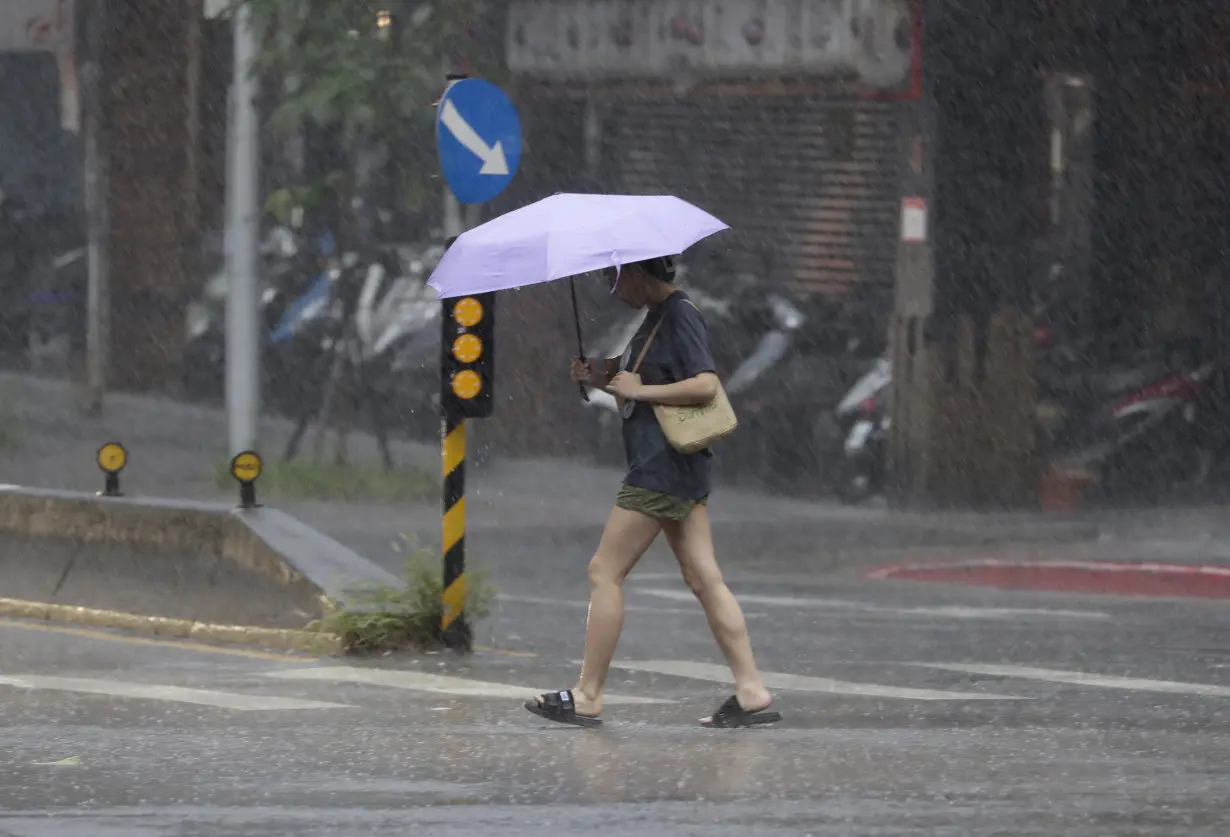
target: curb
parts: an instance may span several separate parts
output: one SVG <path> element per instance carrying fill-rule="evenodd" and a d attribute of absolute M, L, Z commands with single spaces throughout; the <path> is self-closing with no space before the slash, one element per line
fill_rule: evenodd
<path fill-rule="evenodd" d="M 112 544 L 152 551 L 180 550 L 211 555 L 243 572 L 272 583 L 286 599 L 282 606 L 304 611 L 304 621 L 347 605 L 358 591 L 373 585 L 396 585 L 398 577 L 288 514 L 272 508 L 243 509 L 222 504 L 163 498 L 125 497 L 107 498 L 76 492 L 0 485 L 0 535 L 74 542 L 78 545 Z M 247 646 L 287 652 L 338 654 L 344 650 L 340 637 L 302 629 L 293 630 L 182 619 L 171 615 L 183 611 L 173 594 L 162 603 L 162 616 L 36 601 L 41 597 L 55 598 L 48 584 L 30 589 L 0 591 L 35 597 L 26 599 L 0 597 L 0 616 L 56 621 L 102 628 L 117 628 L 141 634 Z M 203 619 L 261 621 L 260 617 L 235 616 L 232 609 L 215 602 L 208 609 L 195 611 Z M 190 598 L 193 590 L 176 591 Z M 117 604 L 106 599 L 95 604 Z"/>
<path fill-rule="evenodd" d="M 949 583 L 1009 589 L 1133 596 L 1230 599 L 1230 567 L 1205 565 L 1082 561 L 1029 561 L 973 560 L 973 561 L 902 564 L 879 568 L 867 574 L 869 579 Z"/>
<path fill-rule="evenodd" d="M 98 628 L 120 629 L 151 636 L 238 645 L 277 651 L 310 653 L 328 655 L 342 653 L 342 641 L 334 635 L 303 630 L 279 629 L 205 623 L 194 621 L 16 599 L 0 598 L 0 616 L 68 623 Z"/>

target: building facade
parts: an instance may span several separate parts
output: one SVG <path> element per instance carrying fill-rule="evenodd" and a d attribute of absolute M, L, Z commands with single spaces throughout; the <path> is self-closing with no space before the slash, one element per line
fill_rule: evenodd
<path fill-rule="evenodd" d="M 917 17 L 911 4 L 902 0 L 513 0 L 504 12 L 505 56 L 525 132 L 525 153 L 516 182 L 492 209 L 499 211 L 561 191 L 674 194 L 725 220 L 733 228 L 692 249 L 704 258 L 701 282 L 718 284 L 740 274 L 803 296 L 819 294 L 857 309 L 859 318 L 885 327 L 892 307 L 903 153 L 900 117 L 920 90 Z M 587 449 L 593 440 L 577 437 L 574 389 L 560 383 L 561 336 L 543 328 L 536 334 L 503 336 L 510 379 L 514 380 L 508 424 L 514 446 L 558 450 Z M 510 315 L 531 322 L 568 322 L 567 296 L 546 288 L 527 288 L 509 299 Z M 587 334 L 604 330 L 615 311 L 600 290 L 579 285 Z M 550 419 L 535 409 L 548 391 L 554 400 Z"/>
<path fill-rule="evenodd" d="M 694 202 L 732 225 L 728 254 L 733 268 L 762 273 L 769 253 L 775 280 L 798 292 L 846 295 L 865 290 L 887 302 L 893 284 L 901 154 L 898 113 L 917 85 L 916 25 L 908 4 L 899 0 L 674 0 L 610 1 L 513 2 L 507 29 L 506 57 L 529 109 L 566 115 L 528 137 L 530 153 L 563 144 L 579 148 L 572 170 L 558 173 L 576 186 L 630 193 L 671 193 Z"/>

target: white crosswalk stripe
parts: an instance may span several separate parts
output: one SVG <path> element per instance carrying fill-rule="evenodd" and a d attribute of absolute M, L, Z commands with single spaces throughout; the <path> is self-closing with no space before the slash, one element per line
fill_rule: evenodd
<path fill-rule="evenodd" d="M 113 680 L 37 675 L 0 676 L 0 686 L 31 690 L 47 690 L 116 697 L 191 704 L 241 711 L 313 710 L 353 708 L 345 704 L 259 695 L 253 695 L 171 686 L 117 681 Z"/>
<path fill-rule="evenodd" d="M 1097 620 L 1111 619 L 1111 615 L 1106 612 L 1032 608 L 1005 608 L 956 605 L 934 606 L 894 607 L 846 599 L 786 596 L 740 593 L 735 595 L 741 604 L 793 609 L 807 608 L 848 612 L 853 611 L 902 617 L 929 617 L 967 619 L 1059 618 Z M 695 601 L 694 595 L 688 590 L 631 587 L 629 591 L 674 601 Z"/>
<path fill-rule="evenodd" d="M 863 697 L 890 698 L 927 701 L 947 701 L 1030 700 L 1033 698 L 975 692 L 947 691 L 889 686 L 869 683 L 857 683 L 825 678 L 768 672 L 761 672 L 767 688 Z M 656 661 L 617 661 L 612 663 L 613 668 L 631 671 L 661 674 L 721 683 L 734 683 L 729 671 L 725 666 L 697 662 L 660 660 Z"/>
<path fill-rule="evenodd" d="M 498 600 L 503 602 L 561 607 L 568 607 L 580 610 L 587 610 L 590 605 L 589 601 L 580 599 L 573 600 L 540 596 L 500 594 Z M 689 608 L 676 608 L 656 606 L 641 606 L 626 604 L 625 611 L 629 613 L 644 613 L 658 615 L 686 615 L 704 617 L 704 612 L 696 602 L 691 596 L 693 607 Z"/>
<path fill-rule="evenodd" d="M 1100 688 L 1217 697 L 1230 697 L 1230 687 L 1192 683 L 1098 674 L 1012 665 L 995 665 L 944 663 L 909 663 L 912 665 L 935 669 L 1005 678 L 1014 678 Z"/>
<path fill-rule="evenodd" d="M 282 680 L 364 684 L 406 690 L 465 697 L 512 699 L 527 699 L 531 696 L 553 690 L 528 686 L 513 685 L 413 671 L 340 666 L 336 667 L 310 667 L 266 672 L 264 676 Z M 603 700 L 609 705 L 670 704 L 676 701 L 658 698 L 608 694 Z"/>
<path fill-rule="evenodd" d="M 261 712 L 352 709 L 362 702 L 380 698 L 372 692 L 361 699 L 352 691 L 339 698 L 328 686 L 345 684 L 449 697 L 521 701 L 551 689 L 428 672 L 357 666 L 310 665 L 299 667 L 251 671 L 252 680 L 245 681 L 256 694 L 108 679 L 14 673 L 0 676 L 0 689 L 46 690 L 136 700 L 197 705 L 244 712 Z M 943 663 L 908 661 L 884 662 L 881 667 L 894 669 L 894 681 L 903 683 L 902 674 L 922 669 L 966 675 L 1045 682 L 1090 688 L 1230 698 L 1230 686 L 1101 674 L 1009 664 Z M 762 672 L 766 685 L 774 691 L 833 695 L 851 698 L 936 702 L 1037 701 L 1041 697 L 965 689 L 927 688 L 871 682 L 856 682 L 816 676 L 777 672 Z M 731 685 L 731 674 L 725 665 L 686 660 L 613 661 L 612 670 Z M 610 706 L 669 705 L 681 702 L 673 692 L 680 687 L 667 681 L 630 687 L 639 694 L 607 694 L 604 701 Z M 320 700 L 264 694 L 271 681 L 311 689 Z M 227 681 L 234 685 L 234 674 Z"/>

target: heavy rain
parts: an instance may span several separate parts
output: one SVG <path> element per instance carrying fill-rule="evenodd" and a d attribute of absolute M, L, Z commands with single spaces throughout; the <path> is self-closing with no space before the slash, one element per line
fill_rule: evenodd
<path fill-rule="evenodd" d="M 1230 349 L 1230 12 L 1208 0 L 0 0 L 0 837 L 534 835 L 1226 837 L 1230 752 L 1230 451 L 1226 435 Z"/>

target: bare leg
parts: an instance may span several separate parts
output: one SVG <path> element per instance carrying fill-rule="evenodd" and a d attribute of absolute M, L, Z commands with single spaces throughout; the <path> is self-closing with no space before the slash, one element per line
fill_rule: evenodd
<path fill-rule="evenodd" d="M 761 712 L 771 704 L 771 696 L 763 682 L 755 661 L 745 620 L 741 608 L 726 584 L 716 560 L 707 508 L 698 504 L 685 520 L 679 523 L 666 523 L 663 530 L 678 561 L 685 581 L 701 603 L 714 636 L 732 671 L 736 687 L 735 693 L 742 708 L 749 713 Z"/>
<path fill-rule="evenodd" d="M 661 531 L 661 525 L 657 520 L 642 514 L 615 507 L 610 513 L 597 551 L 589 565 L 591 595 L 587 623 L 583 665 L 578 682 L 573 691 L 577 715 L 595 717 L 602 712 L 604 684 L 622 628 L 624 612 L 622 585 L 627 576 Z"/>

